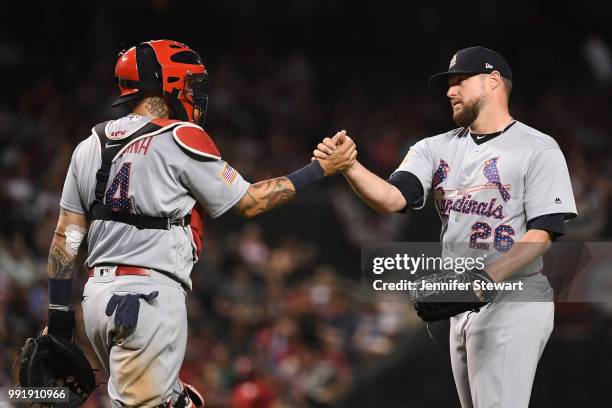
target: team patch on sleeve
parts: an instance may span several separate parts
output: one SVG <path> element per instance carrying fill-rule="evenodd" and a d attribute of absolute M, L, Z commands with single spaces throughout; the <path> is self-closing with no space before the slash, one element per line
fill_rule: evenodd
<path fill-rule="evenodd" d="M 229 184 L 232 184 L 235 180 L 238 174 L 236 170 L 229 165 L 226 162 L 222 170 L 219 174 L 219 175 L 223 180 Z"/>
<path fill-rule="evenodd" d="M 176 142 L 180 147 L 191 153 L 201 156 L 219 160 L 221 158 L 218 150 L 212 139 L 203 129 L 198 126 L 187 123 L 174 128 L 173 135 Z"/>

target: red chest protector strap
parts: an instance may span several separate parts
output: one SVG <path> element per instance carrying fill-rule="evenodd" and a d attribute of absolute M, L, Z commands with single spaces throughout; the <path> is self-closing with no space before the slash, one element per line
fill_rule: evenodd
<path fill-rule="evenodd" d="M 154 217 L 141 214 L 136 214 L 114 211 L 104 204 L 104 196 L 110 174 L 110 170 L 114 157 L 126 146 L 135 139 L 141 136 L 158 132 L 167 126 L 161 126 L 152 122 L 149 122 L 129 136 L 119 140 L 110 139 L 106 136 L 105 129 L 108 122 L 104 122 L 94 126 L 94 132 L 100 140 L 102 164 L 96 175 L 95 199 L 90 209 L 90 215 L 93 220 L 114 221 L 132 225 L 140 229 L 163 229 L 168 230 L 173 226 L 185 226 L 190 224 L 191 220 L 191 213 L 180 219 L 172 220 L 166 217 Z"/>

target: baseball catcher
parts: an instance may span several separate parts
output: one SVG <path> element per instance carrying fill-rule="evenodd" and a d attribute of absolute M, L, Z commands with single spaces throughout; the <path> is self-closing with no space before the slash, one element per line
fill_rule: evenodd
<path fill-rule="evenodd" d="M 208 101 L 208 73 L 199 55 L 185 44 L 169 40 L 156 40 L 142 43 L 120 53 L 115 68 L 120 93 L 114 105 L 126 108 L 129 115 L 95 125 L 90 135 L 77 146 L 73 154 L 61 197 L 59 221 L 51 245 L 48 264 L 49 312 L 48 335 L 29 340 L 24 349 L 21 367 L 21 385 L 66 384 L 75 395 L 75 404 L 83 403 L 94 387 L 92 371 L 82 353 L 71 340 L 74 316 L 69 307 L 75 256 L 87 236 L 88 252 L 85 262 L 89 277 L 84 289 L 82 303 L 85 330 L 101 365 L 109 375 L 108 392 L 112 407 L 188 408 L 204 406 L 204 400 L 196 389 L 180 380 L 179 373 L 186 350 L 188 326 L 185 298 L 192 288 L 191 271 L 201 251 L 205 215 L 216 218 L 230 210 L 244 217 L 252 217 L 289 202 L 300 192 L 339 170 L 314 162 L 286 176 L 251 184 L 223 159 L 211 136 L 203 129 Z M 356 159 L 355 147 L 347 144 L 345 163 L 337 168 L 345 168 Z"/>

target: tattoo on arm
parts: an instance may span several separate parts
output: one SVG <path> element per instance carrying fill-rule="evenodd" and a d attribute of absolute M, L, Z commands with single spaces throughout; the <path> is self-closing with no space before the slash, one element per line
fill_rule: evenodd
<path fill-rule="evenodd" d="M 244 196 L 236 206 L 236 212 L 243 215 L 250 216 L 254 216 L 280 206 L 292 200 L 295 195 L 295 189 L 292 183 L 285 177 L 281 177 L 260 182 L 252 185 Z"/>
<path fill-rule="evenodd" d="M 72 278 L 73 272 L 74 258 L 67 254 L 54 239 L 51 245 L 48 258 L 48 277 L 56 279 L 68 279 Z"/>
<path fill-rule="evenodd" d="M 260 206 L 261 212 L 277 207 L 291 200 L 295 195 L 295 191 L 291 182 L 285 177 L 283 177 L 260 182 L 253 185 L 254 190 L 262 194 L 258 194 L 259 198 L 258 203 Z"/>

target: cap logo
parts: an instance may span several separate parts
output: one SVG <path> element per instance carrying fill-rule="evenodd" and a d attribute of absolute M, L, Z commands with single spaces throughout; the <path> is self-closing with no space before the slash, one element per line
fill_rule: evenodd
<path fill-rule="evenodd" d="M 449 65 L 449 69 L 453 67 L 456 63 L 457 55 L 455 54 L 452 58 Z"/>
<path fill-rule="evenodd" d="M 493 66 L 491 64 L 487 63 L 485 63 L 485 69 L 493 69 Z"/>

